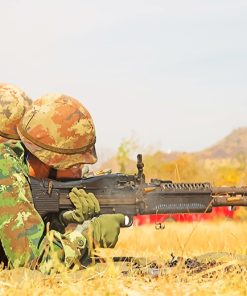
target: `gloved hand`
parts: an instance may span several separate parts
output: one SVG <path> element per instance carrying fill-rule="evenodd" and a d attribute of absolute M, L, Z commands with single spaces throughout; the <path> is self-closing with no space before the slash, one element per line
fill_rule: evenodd
<path fill-rule="evenodd" d="M 99 203 L 94 194 L 92 193 L 86 193 L 83 189 L 79 189 L 75 187 L 74 187 L 69 194 L 69 197 L 71 201 L 75 207 L 75 209 L 64 212 L 61 214 L 60 218 L 65 225 L 67 225 L 70 223 L 77 223 L 81 224 L 82 223 L 86 220 L 93 218 L 96 215 L 100 213 L 100 208 Z"/>
<path fill-rule="evenodd" d="M 99 245 L 100 247 L 105 248 L 112 248 L 116 245 L 120 231 L 120 226 L 125 224 L 124 223 L 125 217 L 123 214 L 104 214 L 92 220 L 89 227 L 89 232 L 91 231 L 94 243 Z"/>

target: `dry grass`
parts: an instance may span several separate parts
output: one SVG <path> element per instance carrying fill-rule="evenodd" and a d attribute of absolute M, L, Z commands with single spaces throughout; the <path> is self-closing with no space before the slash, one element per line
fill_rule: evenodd
<path fill-rule="evenodd" d="M 230 273 L 225 273 L 225 267 L 239 264 L 239 258 L 229 258 L 221 265 L 210 270 L 211 277 L 208 276 L 208 272 L 204 272 L 188 275 L 180 266 L 164 270 L 162 276 L 154 277 L 148 274 L 142 275 L 135 270 L 130 271 L 127 276 L 121 272 L 126 269 L 126 265 L 122 263 L 115 265 L 111 262 L 95 266 L 83 271 L 52 276 L 44 276 L 38 272 L 25 269 L 19 269 L 11 271 L 6 270 L 0 271 L 0 295 L 107 295 L 128 295 L 132 296 L 145 295 L 247 295 L 247 273 L 235 271 Z M 146 226 L 127 229 L 122 229 L 119 242 L 117 248 L 106 252 L 113 256 L 138 256 L 155 259 L 163 262 L 170 258 L 170 252 L 178 256 L 191 257 L 209 252 L 229 252 L 235 254 L 246 254 L 247 240 L 247 222 L 221 221 L 223 222 L 199 223 L 167 223 L 165 230 L 155 230 L 154 226 Z M 240 264 L 247 265 L 247 259 Z"/>

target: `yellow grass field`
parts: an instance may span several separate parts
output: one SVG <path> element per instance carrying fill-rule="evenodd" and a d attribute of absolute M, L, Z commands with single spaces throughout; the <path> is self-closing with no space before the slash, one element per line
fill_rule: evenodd
<path fill-rule="evenodd" d="M 109 259 L 107 263 L 99 264 L 82 271 L 64 273 L 59 275 L 45 276 L 36 271 L 32 271 L 23 268 L 15 270 L 1 270 L 0 275 L 0 295 L 102 295 L 128 295 L 132 296 L 145 295 L 247 295 L 247 256 L 232 256 L 236 254 L 245 255 L 247 250 L 247 222 L 225 221 L 217 222 L 167 223 L 164 230 L 156 230 L 153 225 L 122 229 L 119 242 L 115 249 L 104 251 L 107 256 L 134 256 L 155 259 L 160 265 L 170 259 L 172 252 L 175 256 L 190 257 L 196 256 L 210 252 L 221 252 L 220 259 L 221 263 L 206 270 L 189 275 L 180 263 L 175 267 L 163 267 L 154 274 L 147 268 L 137 269 L 129 267 L 126 263 L 113 264 Z M 223 252 L 227 252 L 233 254 L 227 257 Z M 235 269 L 231 269 L 232 266 L 239 266 Z"/>

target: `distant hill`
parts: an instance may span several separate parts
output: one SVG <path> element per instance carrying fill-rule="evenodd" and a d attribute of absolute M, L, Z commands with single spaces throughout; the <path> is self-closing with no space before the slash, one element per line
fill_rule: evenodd
<path fill-rule="evenodd" d="M 242 127 L 232 131 L 229 135 L 224 138 L 214 145 L 206 149 L 196 153 L 197 156 L 203 159 L 226 159 L 242 157 L 247 157 L 247 127 Z"/>

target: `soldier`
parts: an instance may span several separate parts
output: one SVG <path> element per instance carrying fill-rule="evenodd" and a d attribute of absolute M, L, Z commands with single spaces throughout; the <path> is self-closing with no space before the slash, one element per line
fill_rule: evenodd
<path fill-rule="evenodd" d="M 0 124 L 0 143 L 1 143 L 10 139 L 15 140 L 19 140 L 19 136 L 17 132 L 17 125 L 23 116 L 25 112 L 31 105 L 31 99 L 20 89 L 13 85 L 5 83 L 0 83 L 0 119 L 1 117 Z"/>
<path fill-rule="evenodd" d="M 80 261 L 88 255 L 92 248 L 92 241 L 102 247 L 114 247 L 117 241 L 120 229 L 120 224 L 124 222 L 124 216 L 120 214 L 95 216 L 100 213 L 99 203 L 93 194 L 74 188 L 69 195 L 75 209 L 60 214 L 60 222 L 65 226 L 70 223 L 79 223 L 76 228 L 63 234 L 55 230 L 46 229 L 43 221 L 33 206 L 31 192 L 28 181 L 29 171 L 38 178 L 57 174 L 62 171 L 81 170 L 82 164 L 92 164 L 96 162 L 97 158 L 95 150 L 95 129 L 92 118 L 84 106 L 75 99 L 65 95 L 45 95 L 33 103 L 32 107 L 25 114 L 18 126 L 17 130 L 21 140 L 15 143 L 8 141 L 0 145 L 0 239 L 11 266 L 37 266 L 43 272 L 59 271 L 64 268 L 73 268 L 77 269 L 81 267 Z M 83 230 L 82 222 L 91 219 L 88 230 Z"/>
<path fill-rule="evenodd" d="M 10 140 L 13 141 L 17 141 L 20 139 L 17 130 L 17 125 L 23 116 L 25 112 L 31 105 L 31 100 L 22 90 L 15 86 L 11 84 L 5 83 L 0 83 L 0 139 L 0 143 L 2 143 Z M 6 266 L 8 261 L 6 257 L 1 243 L 0 244 L 0 262 L 4 262 Z"/>

